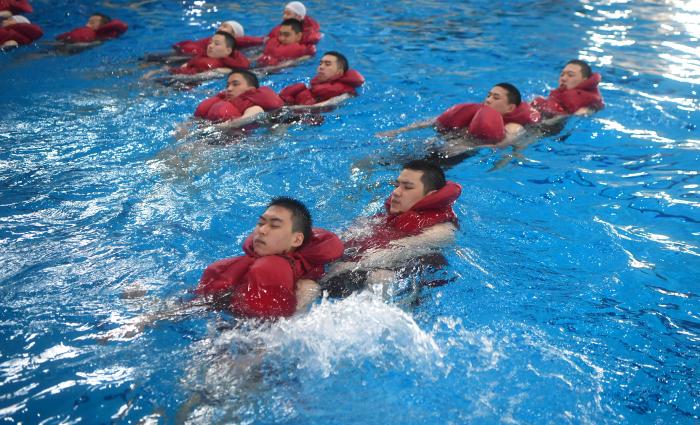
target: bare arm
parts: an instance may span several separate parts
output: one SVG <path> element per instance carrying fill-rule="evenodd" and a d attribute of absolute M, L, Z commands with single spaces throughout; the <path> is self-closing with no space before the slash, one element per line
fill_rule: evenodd
<path fill-rule="evenodd" d="M 436 122 L 436 118 L 431 118 L 425 120 L 416 122 L 411 124 L 397 129 L 376 133 L 377 137 L 394 137 L 399 134 L 406 132 L 425 128 L 433 126 Z"/>

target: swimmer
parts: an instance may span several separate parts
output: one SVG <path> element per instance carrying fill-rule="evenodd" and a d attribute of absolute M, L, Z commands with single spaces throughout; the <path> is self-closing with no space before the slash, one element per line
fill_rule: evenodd
<path fill-rule="evenodd" d="M 32 43 L 38 39 L 43 35 L 42 29 L 37 25 L 33 24 L 25 17 L 21 15 L 16 15 L 3 18 L 0 29 L 0 49 L 11 48 Z"/>
<path fill-rule="evenodd" d="M 33 8 L 27 0 L 0 0 L 0 18 L 7 18 L 13 15 L 22 14 L 33 13 Z"/>
<path fill-rule="evenodd" d="M 238 22 L 234 20 L 228 20 L 221 23 L 215 31 L 228 33 L 234 37 L 237 48 L 242 49 L 263 45 L 264 41 L 263 37 L 246 36 L 242 25 Z M 187 40 L 179 42 L 173 45 L 173 49 L 178 53 L 188 56 L 194 56 L 202 54 L 206 52 L 207 46 L 210 44 L 212 36 L 196 40 Z"/>
<path fill-rule="evenodd" d="M 434 253 L 436 249 L 453 241 L 458 221 L 452 206 L 461 193 L 461 185 L 446 180 L 443 170 L 439 166 L 424 160 L 414 160 L 405 164 L 401 172 L 394 182 L 395 188 L 385 203 L 386 212 L 375 216 L 351 229 L 346 237 L 346 253 L 342 261 L 332 264 L 326 277 L 321 282 L 321 288 L 328 291 L 330 296 L 346 296 L 353 290 L 363 288 L 365 283 L 372 284 L 377 283 L 386 284 L 395 279 L 398 272 L 414 265 L 416 259 Z"/>
<path fill-rule="evenodd" d="M 319 63 L 316 76 L 312 79 L 309 87 L 302 83 L 297 83 L 285 88 L 280 92 L 280 96 L 287 105 L 314 105 L 342 95 L 355 96 L 357 88 L 365 82 L 364 77 L 358 72 L 349 68 L 348 59 L 337 51 L 325 52 Z"/>
<path fill-rule="evenodd" d="M 272 200 L 259 218 L 256 226 L 243 245 L 245 255 L 218 261 L 208 266 L 201 277 L 196 293 L 199 297 L 206 297 L 217 303 L 222 304 L 236 314 L 245 317 L 271 318 L 291 316 L 296 312 L 304 309 L 310 300 L 304 286 L 298 284 L 299 280 L 318 280 L 323 276 L 325 264 L 340 258 L 343 251 L 343 244 L 336 235 L 320 228 L 312 229 L 312 221 L 309 211 L 302 203 L 292 198 L 280 197 Z"/>
<path fill-rule="evenodd" d="M 283 106 L 283 101 L 273 90 L 266 86 L 260 87 L 257 77 L 251 71 L 238 69 L 231 72 L 228 76 L 226 90 L 215 96 L 200 102 L 193 116 L 200 118 L 210 121 L 219 122 L 238 119 L 247 121 L 266 111 L 274 110 Z"/>
<path fill-rule="evenodd" d="M 537 109 L 546 117 L 565 115 L 589 115 L 605 106 L 598 88 L 601 78 L 600 73 L 593 73 L 591 67 L 584 61 L 575 59 L 568 62 L 560 73 L 559 87 L 551 92 L 547 98 L 538 97 L 531 102 L 533 108 Z"/>
<path fill-rule="evenodd" d="M 85 26 L 60 34 L 55 38 L 66 43 L 89 43 L 118 37 L 128 29 L 128 25 L 118 19 L 113 19 L 101 13 L 94 13 L 89 18 Z"/>
<path fill-rule="evenodd" d="M 303 3 L 297 1 L 293 1 L 285 5 L 282 15 L 282 21 L 293 19 L 302 23 L 302 37 L 300 42 L 303 44 L 310 44 L 314 45 L 318 43 L 323 35 L 320 32 L 320 26 L 317 21 L 307 14 L 307 9 Z M 281 29 L 281 25 L 278 25 L 269 32 L 268 39 L 276 39 L 278 36 Z"/>
<path fill-rule="evenodd" d="M 316 54 L 316 47 L 312 44 L 302 44 L 302 24 L 297 19 L 287 19 L 282 22 L 277 37 L 269 39 L 266 44 L 262 54 L 257 60 L 257 67 L 268 67 L 281 65 L 285 62 L 312 56 Z"/>
<path fill-rule="evenodd" d="M 212 38 L 208 45 L 205 53 L 195 57 L 178 68 L 170 68 L 171 74 L 185 74 L 190 75 L 210 71 L 214 71 L 223 74 L 230 72 L 232 68 L 248 68 L 250 64 L 247 58 L 236 49 L 236 45 L 235 38 L 227 32 L 217 31 Z"/>
<path fill-rule="evenodd" d="M 379 137 L 392 137 L 401 133 L 422 128 L 433 127 L 442 132 L 457 130 L 466 130 L 467 134 L 476 138 L 485 145 L 504 145 L 510 143 L 522 134 L 525 126 L 539 121 L 539 113 L 532 110 L 527 102 L 522 102 L 519 90 L 510 83 L 498 83 L 488 93 L 485 100 L 481 104 L 473 103 L 458 104 L 450 108 L 438 117 L 422 121 L 394 130 L 378 133 Z"/>

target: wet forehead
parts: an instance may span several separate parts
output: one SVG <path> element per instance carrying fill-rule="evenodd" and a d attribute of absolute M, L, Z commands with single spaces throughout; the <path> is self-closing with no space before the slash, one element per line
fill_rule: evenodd
<path fill-rule="evenodd" d="M 325 55 L 321 58 L 320 62 L 325 64 L 328 65 L 337 65 L 337 59 L 335 56 L 329 55 Z"/>
<path fill-rule="evenodd" d="M 582 75 L 582 73 L 581 66 L 574 64 L 569 64 L 567 65 L 566 65 L 562 72 L 564 73 L 576 75 Z"/>
<path fill-rule="evenodd" d="M 490 90 L 489 94 L 495 96 L 502 97 L 506 97 L 507 95 L 507 90 L 499 86 L 495 86 Z"/>
<path fill-rule="evenodd" d="M 404 169 L 397 178 L 396 181 L 401 184 L 405 185 L 416 186 L 422 186 L 421 176 L 422 177 L 424 172 L 415 170 L 408 169 Z"/>
<path fill-rule="evenodd" d="M 228 84 L 231 84 L 236 83 L 239 85 L 243 85 L 248 86 L 247 82 L 243 76 L 240 74 L 237 73 L 230 75 L 228 79 Z"/>
<path fill-rule="evenodd" d="M 278 206 L 270 206 L 259 218 L 264 221 L 280 223 L 281 224 L 287 223 L 291 223 L 292 219 L 292 213 L 288 209 Z"/>

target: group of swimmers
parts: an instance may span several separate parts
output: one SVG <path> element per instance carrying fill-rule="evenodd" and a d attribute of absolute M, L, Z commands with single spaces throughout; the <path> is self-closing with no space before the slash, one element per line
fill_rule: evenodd
<path fill-rule="evenodd" d="M 451 241 L 457 228 L 458 221 L 452 207 L 462 192 L 460 184 L 446 180 L 444 170 L 428 160 L 414 160 L 405 164 L 394 182 L 395 188 L 386 199 L 384 212 L 360 221 L 342 239 L 330 231 L 312 227 L 311 214 L 301 201 L 286 197 L 273 199 L 258 219 L 258 223 L 243 244 L 244 255 L 215 262 L 206 268 L 196 289 L 197 296 L 219 304 L 242 316 L 263 318 L 286 317 L 303 310 L 324 290 L 337 295 L 347 295 L 350 287 L 359 288 L 368 283 L 386 284 L 397 278 L 409 262 Z M 347 57 L 333 50 L 322 55 L 315 75 L 309 85 L 299 83 L 286 87 L 278 94 L 268 87 L 261 87 L 256 74 L 249 70 L 250 62 L 237 48 L 264 46 L 257 60 L 257 66 L 273 66 L 285 61 L 314 55 L 321 36 L 319 24 L 309 16 L 303 4 L 295 0 L 285 5 L 282 23 L 272 29 L 266 37 L 245 36 L 242 25 L 235 21 L 224 21 L 210 38 L 178 42 L 173 47 L 177 54 L 186 55 L 185 63 L 169 70 L 173 75 L 215 71 L 228 76 L 226 90 L 201 102 L 193 113 L 196 118 L 214 122 L 227 122 L 252 118 L 287 105 L 318 105 L 338 97 L 355 95 L 365 80 L 360 73 L 349 68 Z M 379 134 L 385 138 L 418 128 L 435 127 L 439 132 L 455 131 L 488 144 L 504 143 L 518 136 L 524 128 L 551 117 L 588 114 L 604 106 L 598 87 L 601 78 L 584 61 L 572 60 L 566 64 L 560 75 L 558 87 L 545 98 L 539 97 L 530 102 L 524 102 L 518 89 L 511 83 L 496 83 L 482 103 L 466 103 L 453 106 L 439 116 Z M 127 30 L 126 24 L 99 14 L 90 17 L 86 26 L 58 36 L 64 42 L 86 42 L 115 37 Z M 26 18 L 12 14 L 32 12 L 27 0 L 0 0 L 0 10 L 14 22 L 2 28 L 26 24 Z"/>

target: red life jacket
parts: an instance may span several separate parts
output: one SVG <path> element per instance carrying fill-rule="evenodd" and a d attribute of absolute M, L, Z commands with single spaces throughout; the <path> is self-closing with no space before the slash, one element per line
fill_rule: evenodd
<path fill-rule="evenodd" d="M 380 222 L 372 227 L 371 236 L 348 242 L 346 246 L 358 248 L 360 254 L 369 249 L 385 248 L 391 241 L 419 234 L 424 230 L 437 224 L 449 222 L 458 224 L 457 218 L 453 211 L 452 206 L 461 193 L 461 186 L 454 182 L 448 181 L 445 186 L 436 192 L 428 195 L 419 201 L 408 211 L 398 214 L 390 214 L 390 206 L 391 196 L 385 202 L 386 213 L 375 216 Z"/>
<path fill-rule="evenodd" d="M 344 94 L 356 95 L 356 88 L 360 87 L 365 81 L 363 76 L 357 71 L 350 69 L 347 72 L 328 81 L 320 82 L 318 76 L 312 79 L 310 89 L 302 83 L 294 84 L 283 89 L 280 93 L 280 97 L 289 105 L 309 105 L 325 101 L 331 98 Z"/>
<path fill-rule="evenodd" d="M 540 117 L 538 112 L 530 108 L 530 105 L 525 102 L 521 102 L 512 112 L 502 115 L 494 109 L 489 106 L 483 104 L 471 103 L 459 104 L 450 108 L 438 117 L 436 122 L 439 129 L 444 130 L 448 130 L 466 128 L 469 134 L 486 142 L 491 142 L 496 143 L 502 140 L 505 136 L 505 125 L 512 122 L 523 125 L 531 124 L 539 121 Z"/>
<path fill-rule="evenodd" d="M 597 110 L 602 109 L 604 105 L 598 86 L 601 80 L 601 75 L 598 73 L 593 73 L 589 78 L 583 81 L 573 89 L 568 89 L 564 87 L 560 87 L 550 92 L 549 98 L 536 97 L 532 102 L 532 106 L 546 115 L 566 115 L 575 113 L 580 108 L 588 107 Z"/>
<path fill-rule="evenodd" d="M 340 258 L 343 252 L 343 244 L 335 234 L 320 228 L 314 228 L 312 239 L 293 253 L 281 255 L 256 256 L 254 252 L 252 233 L 242 245 L 245 255 L 218 261 L 208 266 L 203 273 L 196 291 L 198 295 L 230 296 L 230 310 L 241 316 L 248 317 L 269 318 L 290 316 L 295 313 L 296 306 L 295 285 L 300 278 L 319 279 L 323 274 L 325 264 Z"/>
<path fill-rule="evenodd" d="M 179 42 L 173 45 L 173 48 L 177 50 L 181 53 L 187 55 L 195 56 L 206 53 L 207 47 L 210 42 L 212 37 L 207 37 L 196 41 L 188 40 Z M 246 36 L 235 37 L 236 45 L 236 49 L 242 49 L 262 45 L 264 41 L 264 37 Z"/>
<path fill-rule="evenodd" d="M 0 11 L 10 11 L 13 15 L 29 13 L 33 13 L 33 9 L 27 0 L 0 0 Z"/>
<path fill-rule="evenodd" d="M 206 56 L 206 54 L 194 57 L 186 63 L 186 67 L 172 68 L 169 71 L 174 74 L 182 74 L 191 75 L 207 71 L 218 68 L 240 68 L 247 69 L 249 66 L 249 62 L 247 58 L 237 50 L 234 50 L 230 56 L 222 58 L 213 58 Z"/>
<path fill-rule="evenodd" d="M 320 26 L 318 22 L 309 16 L 307 14 L 304 19 L 301 21 L 302 25 L 302 38 L 300 42 L 301 44 L 314 45 L 318 43 L 322 37 L 320 30 Z M 277 39 L 280 30 L 281 24 L 272 29 L 268 35 L 268 39 Z"/>
<path fill-rule="evenodd" d="M 62 41 L 69 43 L 84 43 L 104 40 L 117 37 L 124 33 L 128 29 L 128 25 L 119 19 L 113 19 L 96 30 L 94 30 L 86 26 L 74 29 L 68 32 L 60 34 L 55 39 Z"/>
<path fill-rule="evenodd" d="M 42 30 L 38 25 L 32 24 L 20 23 L 18 24 L 14 24 L 0 29 L 0 45 L 8 41 L 13 40 L 17 42 L 18 44 L 23 45 L 29 44 L 40 38 L 43 34 Z"/>
<path fill-rule="evenodd" d="M 280 108 L 284 103 L 280 97 L 270 88 L 264 86 L 257 89 L 250 89 L 230 101 L 227 97 L 226 92 L 222 92 L 215 96 L 200 102 L 193 116 L 213 121 L 224 121 L 236 118 L 242 116 L 245 110 L 253 106 L 260 106 L 263 110 L 268 111 Z"/>
<path fill-rule="evenodd" d="M 266 44 L 262 56 L 258 59 L 257 64 L 259 67 L 276 65 L 284 61 L 298 58 L 304 56 L 314 56 L 317 50 L 313 44 L 307 44 L 295 43 L 287 45 L 281 44 L 277 38 L 270 38 Z"/>

